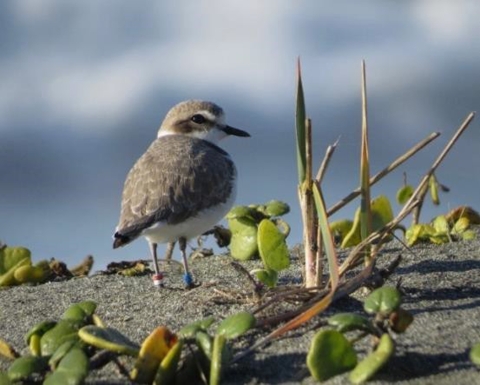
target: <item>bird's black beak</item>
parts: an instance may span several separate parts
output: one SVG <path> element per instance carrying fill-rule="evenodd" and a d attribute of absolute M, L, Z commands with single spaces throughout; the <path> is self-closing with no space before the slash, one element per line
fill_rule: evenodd
<path fill-rule="evenodd" d="M 245 131 L 232 127 L 227 125 L 227 126 L 224 127 L 223 130 L 227 135 L 231 135 L 241 137 L 250 137 L 251 135 Z"/>

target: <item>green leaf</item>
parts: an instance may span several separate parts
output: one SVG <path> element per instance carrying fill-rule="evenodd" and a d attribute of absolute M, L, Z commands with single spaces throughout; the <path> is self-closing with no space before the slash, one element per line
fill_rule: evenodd
<path fill-rule="evenodd" d="M 364 304 L 364 309 L 367 313 L 372 314 L 379 313 L 383 315 L 388 315 L 394 311 L 397 310 L 401 303 L 401 296 L 399 292 L 396 288 L 388 286 L 384 286 L 375 290 L 366 297 Z"/>
<path fill-rule="evenodd" d="M 45 333 L 51 329 L 56 326 L 57 322 L 48 320 L 39 323 L 30 329 L 25 336 L 25 341 L 30 347 L 31 353 L 34 355 L 41 355 L 41 348 L 40 344 L 41 338 Z"/>
<path fill-rule="evenodd" d="M 356 330 L 360 330 L 365 331 L 371 333 L 375 333 L 375 330 L 370 321 L 365 317 L 356 314 L 350 313 L 338 313 L 328 319 L 328 324 L 336 328 L 339 332 L 344 333 L 350 331 Z"/>
<path fill-rule="evenodd" d="M 9 379 L 14 382 L 19 381 L 19 382 L 23 381 L 27 382 L 34 377 L 42 376 L 48 369 L 47 359 L 45 357 L 31 356 L 23 356 L 16 359 L 10 366 L 7 372 Z"/>
<path fill-rule="evenodd" d="M 91 317 L 94 313 L 97 306 L 96 302 L 90 301 L 84 301 L 79 303 L 73 304 L 64 312 L 61 318 L 66 320 L 70 320 L 84 324 L 88 322 Z"/>
<path fill-rule="evenodd" d="M 277 200 L 272 200 L 268 202 L 267 202 L 265 206 L 265 214 L 270 217 L 276 217 L 281 216 L 287 214 L 290 210 L 290 208 L 288 204 L 284 202 Z"/>
<path fill-rule="evenodd" d="M 405 185 L 397 191 L 397 193 L 396 197 L 397 201 L 400 205 L 404 205 L 410 198 L 413 195 L 414 189 L 411 185 Z"/>
<path fill-rule="evenodd" d="M 235 206 L 227 213 L 226 217 L 227 219 L 242 218 L 246 218 L 253 219 L 253 211 L 255 210 L 250 207 L 246 206 L 242 206 L 238 205 L 239 206 Z"/>
<path fill-rule="evenodd" d="M 49 365 L 52 370 L 55 370 L 60 362 L 68 353 L 68 352 L 74 348 L 78 348 L 80 344 L 84 345 L 83 341 L 68 340 L 58 347 L 50 358 L 48 362 Z"/>
<path fill-rule="evenodd" d="M 284 236 L 277 227 L 271 220 L 265 219 L 260 222 L 258 229 L 258 244 L 259 252 L 265 267 L 268 269 L 274 270 L 278 272 L 289 267 L 290 265 L 289 251 Z"/>
<path fill-rule="evenodd" d="M 31 263 L 31 251 L 23 247 L 4 247 L 0 252 L 0 274 L 3 274 L 7 272 L 12 268 L 18 265 L 22 260 L 27 259 L 30 265 Z"/>
<path fill-rule="evenodd" d="M 0 286 L 8 286 L 17 285 L 20 283 L 14 278 L 15 271 L 19 268 L 23 266 L 31 266 L 30 250 L 20 247 L 6 247 L 0 250 Z"/>
<path fill-rule="evenodd" d="M 131 381 L 145 384 L 149 384 L 153 383 L 158 369 L 162 361 L 171 349 L 176 344 L 178 340 L 177 336 L 170 331 L 166 326 L 158 326 L 143 342 L 139 354 L 130 375 Z"/>
<path fill-rule="evenodd" d="M 444 234 L 446 235 L 450 233 L 450 230 L 448 222 L 445 216 L 441 215 L 440 215 L 436 217 L 435 217 L 432 223 L 432 225 L 436 232 L 440 234 Z"/>
<path fill-rule="evenodd" d="M 440 233 L 436 233 L 432 235 L 431 235 L 428 240 L 432 243 L 435 244 L 444 244 L 450 242 L 450 239 L 449 234 Z"/>
<path fill-rule="evenodd" d="M 350 342 L 345 338 L 343 334 L 335 330 L 322 330 L 314 336 L 307 358 L 307 365 L 312 376 L 318 381 L 324 381 L 332 377 L 350 370 L 355 367 L 357 360 L 356 354 Z"/>
<path fill-rule="evenodd" d="M 229 227 L 232 233 L 232 236 L 230 244 L 230 251 L 233 258 L 240 260 L 248 260 L 258 253 L 257 234 L 257 225 L 254 220 L 243 217 L 228 219 Z"/>
<path fill-rule="evenodd" d="M 80 329 L 78 333 L 79 337 L 85 342 L 100 349 L 105 349 L 116 353 L 129 355 L 135 357 L 139 354 L 139 346 L 115 329 L 111 328 L 102 328 L 91 324 Z"/>
<path fill-rule="evenodd" d="M 214 339 L 212 351 L 209 385 L 220 385 L 222 369 L 225 362 L 222 358 L 223 358 L 223 354 L 226 344 L 226 337 L 222 334 L 217 334 Z"/>
<path fill-rule="evenodd" d="M 88 300 L 86 301 L 84 301 L 77 303 L 77 307 L 78 306 L 84 311 L 85 315 L 90 316 L 92 316 L 94 313 L 97 307 L 97 306 L 96 302 Z"/>
<path fill-rule="evenodd" d="M 43 384 L 46 385 L 80 385 L 84 383 L 84 381 L 88 374 L 89 365 L 89 361 L 84 351 L 79 348 L 73 348 L 68 352 L 60 362 L 56 370 L 50 375 L 46 379 Z"/>
<path fill-rule="evenodd" d="M 435 237 L 436 233 L 435 229 L 431 226 L 426 224 L 416 224 L 408 228 L 405 234 L 405 238 L 408 246 L 412 246 L 417 243 L 424 241 L 429 241 Z"/>
<path fill-rule="evenodd" d="M 347 219 L 344 219 L 340 220 L 334 221 L 330 223 L 330 228 L 335 240 L 336 244 L 342 243 L 351 230 L 353 226 L 353 221 Z"/>
<path fill-rule="evenodd" d="M 46 332 L 41 336 L 40 343 L 41 352 L 42 356 L 52 355 L 58 347 L 68 340 L 78 340 L 78 324 L 69 320 L 60 320 L 54 327 Z"/>
<path fill-rule="evenodd" d="M 183 340 L 178 340 L 176 344 L 170 349 L 165 358 L 161 362 L 155 377 L 154 385 L 158 385 L 170 384 L 174 383 L 174 381 L 178 365 L 180 359 L 183 346 Z"/>
<path fill-rule="evenodd" d="M 0 370 L 0 384 L 5 385 L 13 385 L 13 384 L 9 378 L 7 373 L 5 372 L 1 372 Z"/>
<path fill-rule="evenodd" d="M 207 333 L 202 331 L 200 331 L 196 333 L 195 338 L 197 346 L 198 346 L 208 360 L 211 360 L 212 351 L 213 343 L 212 337 Z"/>
<path fill-rule="evenodd" d="M 372 231 L 378 231 L 386 225 L 391 221 L 392 221 L 394 217 L 390 202 L 388 198 L 384 195 L 381 195 L 372 200 L 371 204 L 372 220 Z"/>
<path fill-rule="evenodd" d="M 361 233 L 360 212 L 360 208 L 358 208 L 355 212 L 353 223 L 350 229 L 350 230 L 343 239 L 342 243 L 341 244 L 341 248 L 347 248 L 355 246 L 361 242 Z"/>
<path fill-rule="evenodd" d="M 179 337 L 182 338 L 186 339 L 190 338 L 194 338 L 196 333 L 199 331 L 206 331 L 214 321 L 214 318 L 215 317 L 211 316 L 204 319 L 197 321 L 196 321 L 185 326 L 178 332 Z"/>
<path fill-rule="evenodd" d="M 372 220 L 371 225 L 371 231 L 377 231 L 389 223 L 394 217 L 390 202 L 386 196 L 380 195 L 371 201 L 370 206 L 370 211 Z M 348 233 L 343 238 L 341 246 L 343 248 L 353 247 L 360 243 L 362 239 L 361 232 L 361 210 L 359 207 L 355 213 L 353 224 L 352 224 Z M 342 224 L 345 226 L 344 233 L 346 228 L 346 224 Z"/>
<path fill-rule="evenodd" d="M 26 344 L 30 343 L 30 338 L 34 335 L 42 335 L 52 328 L 56 325 L 56 321 L 47 320 L 41 322 L 37 324 L 28 331 L 24 338 Z"/>
<path fill-rule="evenodd" d="M 256 276 L 259 281 L 266 285 L 270 288 L 275 288 L 278 280 L 278 274 L 275 270 L 267 269 L 260 269 L 255 272 Z"/>
<path fill-rule="evenodd" d="M 476 238 L 476 232 L 473 230 L 467 230 L 461 233 L 462 240 L 472 240 Z"/>
<path fill-rule="evenodd" d="M 429 179 L 429 189 L 431 198 L 434 205 L 438 205 L 440 204 L 439 195 L 439 190 L 438 192 L 439 187 L 438 183 L 434 174 L 432 174 Z"/>
<path fill-rule="evenodd" d="M 47 280 L 50 276 L 52 272 L 49 263 L 45 260 L 43 260 L 34 265 L 26 264 L 17 268 L 14 272 L 14 277 L 16 281 L 20 284 L 27 283 L 41 283 Z"/>
<path fill-rule="evenodd" d="M 348 377 L 353 384 L 360 384 L 365 382 L 373 376 L 390 358 L 394 351 L 394 345 L 393 341 L 388 333 L 384 333 L 380 339 L 377 349 L 358 364 Z"/>
<path fill-rule="evenodd" d="M 312 187 L 314 201 L 318 217 L 319 226 L 321 230 L 325 253 L 327 257 L 328 264 L 331 283 L 331 289 L 332 293 L 336 290 L 339 279 L 338 259 L 332 234 L 329 225 L 327 212 L 322 192 L 315 182 Z M 316 306 L 320 304 L 320 302 L 318 302 Z"/>
<path fill-rule="evenodd" d="M 475 365 L 480 366 L 480 343 L 476 343 L 471 349 L 469 355 L 470 359 Z"/>
<path fill-rule="evenodd" d="M 226 318 L 226 319 L 221 322 L 217 328 L 216 333 L 217 335 L 222 334 L 227 340 L 236 338 L 243 334 L 255 326 L 256 320 L 252 314 L 248 312 L 240 312 Z"/>
<path fill-rule="evenodd" d="M 470 226 L 470 222 L 468 218 L 466 217 L 460 217 L 455 223 L 451 232 L 453 234 L 461 234 L 465 232 Z"/>

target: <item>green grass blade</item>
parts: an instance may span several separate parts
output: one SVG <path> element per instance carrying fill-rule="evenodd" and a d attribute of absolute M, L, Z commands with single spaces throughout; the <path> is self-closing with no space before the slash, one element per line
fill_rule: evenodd
<path fill-rule="evenodd" d="M 300 185 L 304 182 L 306 174 L 306 137 L 305 133 L 306 117 L 306 112 L 303 88 L 301 76 L 301 72 L 300 59 L 298 59 L 297 70 L 297 83 L 296 106 L 296 136 L 297 156 L 297 160 L 299 183 Z"/>
<path fill-rule="evenodd" d="M 317 213 L 319 225 L 322 233 L 322 237 L 329 266 L 330 279 L 332 286 L 332 291 L 335 291 L 339 280 L 339 275 L 338 260 L 333 238 L 328 221 L 328 218 L 325 205 L 324 200 L 319 187 L 315 182 L 313 185 L 313 195 Z"/>
<path fill-rule="evenodd" d="M 361 240 L 365 239 L 371 234 L 371 226 L 370 187 L 369 143 L 368 140 L 367 106 L 366 84 L 365 63 L 362 60 L 362 128 L 361 149 L 360 172 L 361 204 L 360 214 L 361 234 Z"/>

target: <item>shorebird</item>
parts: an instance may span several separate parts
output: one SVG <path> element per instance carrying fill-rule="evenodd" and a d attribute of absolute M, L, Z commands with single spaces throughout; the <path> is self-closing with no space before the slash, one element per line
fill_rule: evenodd
<path fill-rule="evenodd" d="M 187 287 L 193 287 L 193 280 L 189 271 L 186 253 L 186 241 L 209 230 L 224 217 L 233 205 L 236 195 L 236 168 L 228 153 L 216 145 L 220 140 L 230 135 L 242 137 L 250 137 L 247 132 L 230 126 L 225 123 L 225 115 L 222 108 L 211 102 L 196 100 L 188 100 L 175 105 L 167 114 L 158 131 L 157 137 L 128 173 L 124 186 L 119 223 L 115 230 L 113 248 L 124 246 L 139 237 L 144 236 L 149 244 L 155 272 L 153 279 L 155 286 L 163 286 L 163 275 L 158 266 L 157 251 L 157 243 L 169 243 L 169 250 L 178 241 L 184 269 L 184 282 Z"/>

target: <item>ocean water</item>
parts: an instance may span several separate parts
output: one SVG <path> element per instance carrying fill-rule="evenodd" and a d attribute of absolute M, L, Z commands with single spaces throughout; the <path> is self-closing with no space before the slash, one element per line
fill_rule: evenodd
<path fill-rule="evenodd" d="M 359 185 L 360 99 L 360 61 L 366 59 L 372 174 L 378 171 L 434 130 L 443 133 L 434 143 L 373 188 L 373 196 L 384 193 L 392 199 L 394 211 L 399 211 L 393 199 L 406 174 L 409 183 L 416 184 L 468 113 L 478 109 L 480 89 L 479 8 L 473 0 L 459 3 L 426 1 L 394 3 L 365 2 L 346 5 L 310 1 L 298 4 L 287 1 L 198 2 L 194 5 L 183 2 L 167 5 L 148 0 L 141 8 L 130 2 L 66 2 L 52 0 L 45 2 L 18 1 L 1 3 L 0 108 L 0 240 L 10 245 L 24 245 L 32 250 L 34 260 L 55 257 L 74 265 L 89 253 L 95 257 L 97 270 L 114 260 L 149 258 L 147 243 L 141 239 L 121 250 L 113 250 L 111 237 L 118 219 L 121 191 L 126 173 L 151 142 L 167 110 L 181 100 L 197 98 L 215 101 L 225 109 L 228 123 L 250 132 L 252 138 L 226 138 L 224 148 L 234 157 L 239 173 L 238 204 L 261 203 L 277 198 L 291 204 L 291 213 L 285 218 L 291 225 L 290 245 L 302 240 L 301 220 L 298 208 L 294 124 L 296 61 L 300 55 L 308 114 L 313 119 L 315 171 L 328 145 L 341 138 L 322 187 L 329 207 Z M 479 209 L 480 132 L 475 120 L 438 170 L 437 177 L 452 190 L 441 196 L 441 206 L 425 205 L 424 221 L 464 203 Z M 358 203 L 352 203 L 334 217 L 352 217 Z"/>

